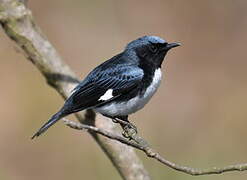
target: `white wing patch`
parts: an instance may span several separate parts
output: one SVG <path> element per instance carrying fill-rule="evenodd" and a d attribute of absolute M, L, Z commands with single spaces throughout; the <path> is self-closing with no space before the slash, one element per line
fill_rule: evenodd
<path fill-rule="evenodd" d="M 111 99 L 113 96 L 112 92 L 113 94 L 113 89 L 108 89 L 105 93 L 105 94 L 100 97 L 99 100 L 105 101 Z"/>
<path fill-rule="evenodd" d="M 160 85 L 161 79 L 162 74 L 160 68 L 155 71 L 152 83 L 149 86 L 143 96 L 143 97 L 138 96 L 131 99 L 130 100 L 118 103 L 113 102 L 97 108 L 95 110 L 100 113 L 114 117 L 115 116 L 128 115 L 133 113 L 143 108 L 148 102 L 155 93 Z M 101 97 L 105 96 L 110 89 Z"/>

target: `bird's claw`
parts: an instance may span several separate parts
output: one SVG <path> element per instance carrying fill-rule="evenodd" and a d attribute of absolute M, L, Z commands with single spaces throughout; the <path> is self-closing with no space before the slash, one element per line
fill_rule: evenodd
<path fill-rule="evenodd" d="M 128 138 L 130 140 L 135 139 L 135 137 L 137 134 L 137 127 L 131 123 L 127 121 L 120 119 L 116 118 L 112 118 L 112 122 L 117 123 L 118 123 L 122 126 L 123 130 L 123 131 L 122 135 L 126 138 Z"/>
<path fill-rule="evenodd" d="M 130 140 L 134 139 L 134 138 L 137 134 L 137 130 L 136 126 L 130 123 L 126 125 L 123 127 L 123 131 L 124 130 L 122 134 L 124 137 L 129 139 Z"/>

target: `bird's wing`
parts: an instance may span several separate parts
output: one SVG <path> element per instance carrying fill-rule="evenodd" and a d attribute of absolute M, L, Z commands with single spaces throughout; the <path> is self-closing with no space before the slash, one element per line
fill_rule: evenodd
<path fill-rule="evenodd" d="M 105 104 L 121 96 L 122 95 L 130 92 L 138 87 L 144 75 L 143 71 L 141 68 L 130 65 L 117 65 L 114 67 L 103 69 L 96 70 L 89 74 L 87 78 L 80 84 L 76 87 L 73 94 L 71 95 L 66 104 L 71 107 L 70 111 L 76 112 L 88 108 L 90 108 Z"/>

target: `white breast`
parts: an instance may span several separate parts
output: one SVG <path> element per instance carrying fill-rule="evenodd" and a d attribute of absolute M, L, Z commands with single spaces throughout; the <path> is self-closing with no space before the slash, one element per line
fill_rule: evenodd
<path fill-rule="evenodd" d="M 139 110 L 144 107 L 154 94 L 157 90 L 160 84 L 162 74 L 160 68 L 156 70 L 155 69 L 154 77 L 152 82 L 146 90 L 143 96 L 142 97 L 138 96 L 129 100 L 129 101 L 124 102 L 120 103 L 113 103 L 94 109 L 99 113 L 111 116 L 122 116 L 131 114 Z"/>

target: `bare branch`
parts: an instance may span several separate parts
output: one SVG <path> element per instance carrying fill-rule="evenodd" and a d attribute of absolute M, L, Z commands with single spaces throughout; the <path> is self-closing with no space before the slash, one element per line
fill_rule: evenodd
<path fill-rule="evenodd" d="M 183 172 L 194 176 L 203 175 L 217 174 L 221 174 L 225 172 L 236 171 L 243 171 L 247 170 L 247 163 L 241 164 L 230 165 L 222 168 L 218 168 L 216 167 L 209 169 L 205 169 L 205 170 L 189 167 L 179 165 L 172 162 L 164 158 L 146 143 L 143 146 L 143 142 L 147 142 L 140 137 L 135 138 L 134 140 L 135 142 L 129 140 L 125 138 L 120 135 L 113 133 L 107 131 L 93 126 L 86 125 L 72 121 L 69 120 L 64 118 L 64 123 L 68 126 L 74 129 L 81 130 L 86 130 L 94 132 L 102 135 L 106 137 L 120 142 L 133 147 L 144 152 L 147 156 L 155 159 L 165 165 L 175 170 Z"/>
<path fill-rule="evenodd" d="M 18 46 L 22 49 L 26 58 L 32 62 L 44 76 L 49 84 L 53 87 L 65 98 L 69 96 L 73 87 L 79 82 L 72 70 L 62 60 L 54 48 L 41 31 L 35 22 L 31 12 L 23 3 L 18 0 L 0 0 L 0 24 L 3 28 L 5 32 L 10 38 L 16 42 Z M 107 138 L 100 137 L 92 131 L 90 133 L 95 140 L 106 154 L 121 175 L 123 179 L 130 180 L 149 180 L 150 178 L 142 163 L 132 148 L 121 143 L 117 143 Z M 104 121 L 100 118 L 95 119 L 95 113 L 91 111 L 87 111 L 75 115 L 80 122 L 94 124 L 96 126 L 114 132 L 116 131 L 114 126 L 108 121 Z"/>

